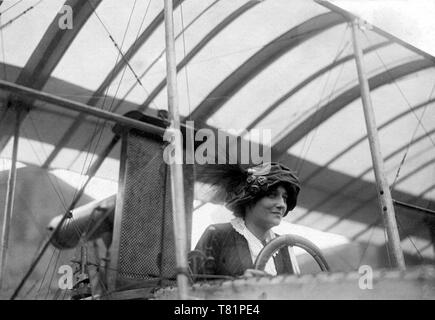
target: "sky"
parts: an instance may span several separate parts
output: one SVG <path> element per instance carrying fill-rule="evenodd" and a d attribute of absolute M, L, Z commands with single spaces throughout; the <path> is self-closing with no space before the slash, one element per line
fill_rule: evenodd
<path fill-rule="evenodd" d="M 435 16 L 435 1 L 431 0 L 337 0 L 333 0 L 328 1 L 350 12 L 385 31 L 434 56 L 435 56 L 435 39 L 433 35 L 435 28 L 434 18 Z"/>

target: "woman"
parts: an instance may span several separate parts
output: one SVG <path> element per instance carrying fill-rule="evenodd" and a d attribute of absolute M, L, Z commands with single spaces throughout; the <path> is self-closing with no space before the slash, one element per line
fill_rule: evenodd
<path fill-rule="evenodd" d="M 278 163 L 268 163 L 245 170 L 241 169 L 239 173 L 233 171 L 227 178 L 222 180 L 226 187 L 230 186 L 232 190 L 226 190 L 228 194 L 226 207 L 232 211 L 235 217 L 230 223 L 216 224 L 208 227 L 200 239 L 195 249 L 203 253 L 207 258 L 200 273 L 212 275 L 221 275 L 238 276 L 252 274 L 255 260 L 264 245 L 276 237 L 271 228 L 279 225 L 283 217 L 296 206 L 297 197 L 300 189 L 298 178 L 286 167 Z M 293 272 L 288 250 L 283 247 L 266 265 L 265 272 L 273 275 Z"/>

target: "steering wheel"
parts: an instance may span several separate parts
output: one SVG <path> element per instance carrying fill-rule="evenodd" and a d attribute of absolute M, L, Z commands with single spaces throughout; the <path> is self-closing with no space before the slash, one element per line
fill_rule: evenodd
<path fill-rule="evenodd" d="M 295 235 L 286 234 L 277 237 L 268 243 L 260 252 L 256 260 L 254 265 L 254 269 L 264 271 L 267 262 L 272 256 L 275 252 L 284 247 L 289 246 L 294 246 L 299 247 L 303 249 L 309 253 L 315 260 L 319 266 L 322 271 L 329 271 L 329 267 L 326 261 L 319 248 L 314 244 L 310 241 L 302 237 Z"/>

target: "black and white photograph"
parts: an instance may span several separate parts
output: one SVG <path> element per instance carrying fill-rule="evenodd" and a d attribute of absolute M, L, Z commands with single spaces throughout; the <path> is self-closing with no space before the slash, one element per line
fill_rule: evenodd
<path fill-rule="evenodd" d="M 151 300 L 170 318 L 198 318 L 269 317 L 271 308 L 263 300 L 435 300 L 435 0 L 0 0 L 0 300 Z M 276 311 L 289 309 L 278 303 Z"/>

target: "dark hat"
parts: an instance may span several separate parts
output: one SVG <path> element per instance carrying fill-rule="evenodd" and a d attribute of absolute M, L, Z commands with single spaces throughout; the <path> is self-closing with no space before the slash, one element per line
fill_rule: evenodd
<path fill-rule="evenodd" d="M 244 206 L 253 200 L 264 195 L 273 187 L 279 184 L 283 186 L 286 190 L 288 195 L 287 202 L 287 209 L 284 216 L 296 206 L 297 198 L 300 188 L 300 184 L 298 178 L 290 169 L 279 163 L 273 162 L 269 162 L 253 167 L 247 169 L 247 177 L 245 181 L 240 184 L 238 188 L 228 196 L 228 200 L 225 205 L 229 210 L 234 211 Z"/>

